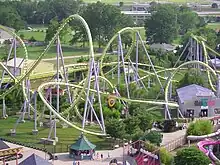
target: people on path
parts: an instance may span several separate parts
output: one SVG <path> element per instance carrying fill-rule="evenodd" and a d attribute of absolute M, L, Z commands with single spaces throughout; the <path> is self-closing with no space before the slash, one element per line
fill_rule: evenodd
<path fill-rule="evenodd" d="M 101 160 L 103 160 L 103 154 L 101 154 Z"/>

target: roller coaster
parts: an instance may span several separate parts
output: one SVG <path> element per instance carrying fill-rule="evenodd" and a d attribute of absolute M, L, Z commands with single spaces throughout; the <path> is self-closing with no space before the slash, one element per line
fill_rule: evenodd
<path fill-rule="evenodd" d="M 129 104 L 132 103 L 151 105 L 150 110 L 164 108 L 165 119 L 173 119 L 169 109 L 176 108 L 180 116 L 184 118 L 179 109 L 178 103 L 172 100 L 172 82 L 176 82 L 175 75 L 180 73 L 183 70 L 187 71 L 189 66 L 195 68 L 208 75 L 208 80 L 211 88 L 219 94 L 220 89 L 220 85 L 216 84 L 219 72 L 214 66 L 210 66 L 208 62 L 210 59 L 210 54 L 215 57 L 220 55 L 209 47 L 206 43 L 205 39 L 201 37 L 192 35 L 175 64 L 173 68 L 166 68 L 159 66 L 155 66 L 143 40 L 140 34 L 141 27 L 127 27 L 117 32 L 108 43 L 100 57 L 95 57 L 92 36 L 88 25 L 84 19 L 78 15 L 71 15 L 62 23 L 49 43 L 31 67 L 27 67 L 28 55 L 27 49 L 23 41 L 17 34 L 2 26 L 0 28 L 13 35 L 15 41 L 19 42 L 24 51 L 24 69 L 20 76 L 16 76 L 16 67 L 14 67 L 14 73 L 11 73 L 7 67 L 7 62 L 11 54 L 11 49 L 6 64 L 0 61 L 0 65 L 3 69 L 2 77 L 0 85 L 5 81 L 5 73 L 9 78 L 7 79 L 8 83 L 14 82 L 11 87 L 4 91 L 0 96 L 3 101 L 3 117 L 7 118 L 7 113 L 5 105 L 5 97 L 17 88 L 21 88 L 24 96 L 24 103 L 20 110 L 21 114 L 14 128 L 10 133 L 16 133 L 16 127 L 18 123 L 24 120 L 26 113 L 30 119 L 32 113 L 35 124 L 33 132 L 37 133 L 37 122 L 44 114 L 44 112 L 37 110 L 37 95 L 41 100 L 50 112 L 50 119 L 51 129 L 48 138 L 50 140 L 52 131 L 54 131 L 54 138 L 58 140 L 56 136 L 56 123 L 60 121 L 78 130 L 89 134 L 106 136 L 105 123 L 102 104 L 106 101 L 102 98 L 108 98 L 108 105 L 113 107 L 116 101 L 120 102 L 124 107 L 124 114 L 129 108 Z M 89 63 L 76 63 L 65 65 L 61 44 L 59 36 L 64 27 L 72 20 L 76 20 L 80 21 L 86 31 L 89 45 Z M 49 49 L 55 42 L 57 46 L 56 74 L 55 79 L 48 82 L 44 82 L 34 91 L 31 90 L 31 80 L 34 79 L 32 72 L 41 61 L 46 56 Z M 164 100 L 159 100 L 158 97 L 154 99 L 142 99 L 132 98 L 130 86 L 133 85 L 145 92 L 149 92 L 148 88 L 152 86 L 152 81 L 161 88 L 157 96 L 164 95 Z M 69 107 L 60 113 L 60 98 L 64 88 L 64 92 L 68 99 Z M 132 43 L 126 51 L 123 46 L 123 35 L 129 35 L 132 36 Z M 74 82 L 70 81 L 69 73 L 75 73 L 80 72 L 82 79 L 78 82 Z M 100 129 L 92 130 L 86 126 L 88 122 L 95 122 Z M 144 52 L 145 61 L 139 60 L 140 54 L 138 49 L 142 48 Z M 114 47 L 118 50 L 116 55 L 109 54 L 110 47 Z M 119 87 L 122 83 L 125 87 L 124 96 L 119 91 Z M 80 102 L 84 104 L 83 113 L 80 112 L 79 107 Z M 188 51 L 185 61 L 180 64 L 181 59 L 184 55 Z M 52 104 L 52 97 L 56 95 L 56 105 Z M 16 61 L 16 43 L 15 44 L 14 58 Z M 82 120 L 82 125 L 77 122 L 76 118 Z M 98 102 L 98 106 L 94 107 L 94 102 Z M 136 56 L 131 57 L 132 51 Z M 112 61 L 108 61 L 110 56 Z"/>

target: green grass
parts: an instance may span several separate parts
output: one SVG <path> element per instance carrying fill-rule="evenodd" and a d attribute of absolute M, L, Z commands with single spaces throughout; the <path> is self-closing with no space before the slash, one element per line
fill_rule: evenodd
<path fill-rule="evenodd" d="M 24 35 L 24 39 L 28 40 L 29 39 L 33 37 L 35 38 L 33 39 L 36 39 L 38 41 L 44 41 L 46 34 L 45 32 L 33 31 L 21 31 L 17 34 L 21 35 L 22 33 Z"/>
<path fill-rule="evenodd" d="M 3 138 L 10 140 L 27 144 L 29 144 L 32 146 L 40 147 L 43 148 L 43 144 L 40 144 L 40 138 L 44 138 L 48 137 L 49 132 L 49 128 L 38 128 L 39 132 L 38 135 L 32 135 L 32 131 L 34 124 L 32 121 L 28 121 L 27 119 L 25 123 L 20 123 L 17 128 L 17 132 L 15 137 L 10 136 L 8 133 L 10 133 L 10 129 L 13 129 L 17 118 L 13 117 L 9 117 L 8 119 L 1 119 L 0 122 L 0 137 Z M 74 143 L 78 138 L 81 132 L 73 128 L 57 128 L 57 136 L 59 139 L 59 141 L 56 146 L 56 152 L 68 152 L 68 146 Z M 87 139 L 97 146 L 97 149 L 110 149 L 111 147 L 111 140 L 107 140 L 106 138 L 92 135 L 86 134 Z M 48 145 L 45 147 L 50 151 L 52 152 L 53 148 L 52 146 Z"/>
<path fill-rule="evenodd" d="M 206 26 L 212 29 L 216 30 L 220 29 L 220 23 L 210 23 Z"/>
<path fill-rule="evenodd" d="M 65 46 L 62 46 L 63 54 L 65 56 L 83 55 L 87 55 L 89 51 L 88 52 L 88 48 L 77 48 L 70 46 L 66 45 L 68 46 L 63 45 Z M 37 59 L 42 52 L 44 51 L 45 47 L 46 46 L 37 46 L 33 47 L 27 47 L 28 51 L 29 60 L 30 59 Z M 44 57 L 45 58 L 55 58 L 56 56 L 56 46 L 52 46 Z M 17 48 L 17 57 L 24 57 L 24 52 L 22 48 Z M 4 56 L 2 55 L 6 53 L 6 52 L 4 48 L 0 48 L 0 56 Z M 9 52 L 9 51 L 10 50 L 6 51 Z"/>
<path fill-rule="evenodd" d="M 192 1 L 186 0 L 164 0 L 162 1 L 165 2 L 163 1 L 168 2 L 183 3 L 195 2 L 198 3 L 207 4 L 208 2 L 208 0 L 190 0 Z M 119 4 L 120 0 L 100 0 L 103 3 L 115 4 Z M 135 2 L 134 0 L 121 0 L 121 1 L 125 3 L 123 4 L 133 4 Z M 152 0 L 136 0 L 136 3 L 137 2 L 141 3 L 148 2 L 152 2 Z M 98 1 L 98 0 L 84 0 L 85 2 L 90 3 L 94 3 Z M 163 0 L 158 0 L 157 2 L 159 2 Z"/>

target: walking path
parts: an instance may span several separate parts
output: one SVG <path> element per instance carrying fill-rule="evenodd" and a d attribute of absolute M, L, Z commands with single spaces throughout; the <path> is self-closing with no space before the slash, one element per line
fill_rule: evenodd
<path fill-rule="evenodd" d="M 171 142 L 176 140 L 177 139 L 178 139 L 183 136 L 186 135 L 186 129 L 182 129 L 184 130 L 180 130 L 175 132 L 167 133 L 163 133 L 163 139 L 161 145 L 165 145 Z"/>
<path fill-rule="evenodd" d="M 100 158 L 97 159 L 95 156 L 94 160 L 90 161 L 88 160 L 80 161 L 80 165 L 108 165 L 111 160 L 115 158 L 116 159 L 120 162 L 122 163 L 123 161 L 123 149 L 122 147 L 114 150 L 96 151 L 96 154 L 99 153 L 99 157 L 100 157 L 101 154 L 103 154 L 103 159 L 101 160 Z M 49 155 L 45 154 L 44 152 L 40 151 L 34 149 L 21 146 L 7 142 L 5 142 L 9 147 L 14 148 L 19 147 L 23 147 L 23 153 L 22 151 L 23 157 L 24 158 L 19 159 L 19 163 L 34 153 L 39 156 L 43 158 L 49 159 Z M 54 154 L 58 157 L 58 160 L 51 161 L 52 164 L 55 165 L 72 165 L 73 163 L 73 159 L 69 158 L 69 153 L 56 153 L 58 154 Z M 124 156 L 124 160 L 129 161 L 127 162 L 131 162 L 134 160 L 130 157 L 126 156 Z M 8 165 L 15 165 L 15 160 L 13 161 L 8 162 L 7 161 Z M 127 165 L 134 165 L 134 163 L 127 163 Z M 127 153 L 127 149 L 125 147 L 124 152 L 125 153 Z M 108 157 L 108 152 L 110 156 L 110 158 L 108 158 Z M 0 164 L 1 165 L 1 162 Z"/>

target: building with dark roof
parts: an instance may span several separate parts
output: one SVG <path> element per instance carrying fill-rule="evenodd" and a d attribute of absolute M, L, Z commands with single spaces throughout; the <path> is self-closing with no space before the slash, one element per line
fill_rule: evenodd
<path fill-rule="evenodd" d="M 170 44 L 162 43 L 163 44 L 157 43 L 153 43 L 155 44 L 150 45 L 150 49 L 155 50 L 159 51 L 157 50 L 159 50 L 163 52 L 172 52 L 173 51 L 174 52 L 176 48 L 176 46 Z"/>
<path fill-rule="evenodd" d="M 220 109 L 220 98 L 217 98 L 212 90 L 209 89 L 195 84 L 193 84 L 178 89 L 175 91 L 177 91 L 179 107 L 182 113 L 187 117 L 197 117 L 201 116 L 206 117 L 211 117 L 217 115 L 219 115 Z"/>
<path fill-rule="evenodd" d="M 2 150 L 10 148 L 4 141 L 0 140 L 0 150 Z"/>
<path fill-rule="evenodd" d="M 18 164 L 21 165 L 53 165 L 49 162 L 47 161 L 49 160 L 46 160 L 35 154 L 33 154 L 27 158 L 20 163 Z"/>

